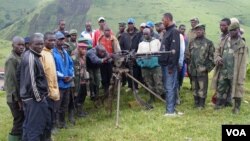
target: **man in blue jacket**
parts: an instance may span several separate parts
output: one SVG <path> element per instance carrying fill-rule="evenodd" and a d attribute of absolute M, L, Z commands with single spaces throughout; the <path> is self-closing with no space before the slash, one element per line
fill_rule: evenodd
<path fill-rule="evenodd" d="M 66 128 L 65 114 L 68 109 L 70 94 L 71 81 L 73 80 L 74 72 L 73 66 L 73 62 L 71 58 L 63 47 L 65 37 L 61 32 L 57 32 L 56 35 L 56 46 L 53 50 L 53 54 L 56 66 L 56 70 L 58 81 L 59 88 L 60 94 L 60 100 L 56 102 L 56 113 L 57 115 L 56 120 L 58 128 Z"/>

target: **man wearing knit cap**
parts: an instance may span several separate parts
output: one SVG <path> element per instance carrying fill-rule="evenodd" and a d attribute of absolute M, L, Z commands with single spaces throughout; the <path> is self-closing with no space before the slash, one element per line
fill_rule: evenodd
<path fill-rule="evenodd" d="M 248 48 L 245 43 L 244 41 L 238 33 L 240 27 L 238 22 L 235 23 L 231 23 L 231 24 L 228 28 L 229 32 L 229 36 L 225 39 L 224 44 L 223 44 L 216 50 L 215 57 L 216 68 L 215 69 L 212 85 L 215 90 L 216 88 L 217 94 L 217 100 L 215 108 L 216 109 L 220 108 L 225 106 L 226 98 L 228 93 L 231 93 L 234 101 L 233 110 L 231 111 L 235 114 L 239 114 L 242 99 L 244 90 L 243 86 L 245 81 L 246 75 L 246 70 L 248 54 Z"/>

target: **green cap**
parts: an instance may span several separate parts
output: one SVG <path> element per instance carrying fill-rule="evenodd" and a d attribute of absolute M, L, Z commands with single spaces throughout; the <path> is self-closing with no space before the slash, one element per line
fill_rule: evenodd
<path fill-rule="evenodd" d="M 119 24 L 118 22 L 119 26 L 126 26 L 126 22 L 119 22 Z"/>
<path fill-rule="evenodd" d="M 69 33 L 70 35 L 73 34 L 77 34 L 77 30 L 75 29 L 71 29 Z"/>
<path fill-rule="evenodd" d="M 205 30 L 205 24 L 199 24 L 195 26 L 194 29 L 201 28 Z"/>
<path fill-rule="evenodd" d="M 191 21 L 195 21 L 199 22 L 199 19 L 196 17 L 194 17 L 189 20 Z"/>
<path fill-rule="evenodd" d="M 234 30 L 240 28 L 240 27 L 239 23 L 235 22 L 233 24 L 232 22 L 228 28 L 229 31 Z"/>
<path fill-rule="evenodd" d="M 162 22 L 159 22 L 155 23 L 155 26 L 158 26 L 162 24 Z"/>

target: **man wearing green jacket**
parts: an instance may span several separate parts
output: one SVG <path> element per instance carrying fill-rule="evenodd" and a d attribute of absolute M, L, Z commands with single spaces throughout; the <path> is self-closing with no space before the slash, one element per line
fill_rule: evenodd
<path fill-rule="evenodd" d="M 24 119 L 24 114 L 22 108 L 21 100 L 19 96 L 19 88 L 18 81 L 16 76 L 16 72 L 21 60 L 21 55 L 25 49 L 24 40 L 22 37 L 17 36 L 13 38 L 12 43 L 12 49 L 11 53 L 7 59 L 5 63 L 5 71 L 4 88 L 6 89 L 7 99 L 7 103 L 9 107 L 13 117 L 13 126 L 8 138 L 9 141 L 17 141 L 21 140 L 22 134 L 22 126 Z"/>

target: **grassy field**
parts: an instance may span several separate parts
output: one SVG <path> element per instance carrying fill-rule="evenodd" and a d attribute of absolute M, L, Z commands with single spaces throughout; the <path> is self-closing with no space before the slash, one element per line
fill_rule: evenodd
<path fill-rule="evenodd" d="M 119 128 L 116 128 L 115 123 L 115 112 L 110 118 L 104 108 L 95 109 L 88 96 L 86 103 L 86 108 L 89 115 L 85 118 L 77 119 L 77 126 L 71 126 L 67 129 L 62 129 L 53 137 L 55 141 L 115 141 L 172 141 L 170 140 L 179 141 L 221 141 L 221 124 L 250 124 L 250 111 L 249 107 L 250 97 L 250 82 L 246 82 L 246 93 L 242 105 L 240 115 L 233 115 L 231 112 L 231 108 L 226 108 L 215 112 L 210 101 L 212 95 L 212 91 L 210 89 L 209 91 L 205 109 L 200 111 L 193 108 L 193 100 L 192 93 L 188 90 L 189 86 L 187 77 L 184 81 L 184 85 L 181 91 L 181 97 L 182 101 L 181 105 L 177 106 L 177 109 L 185 113 L 183 116 L 171 118 L 163 116 L 165 111 L 165 105 L 158 101 L 154 103 L 154 109 L 149 111 L 138 107 L 134 107 L 132 108 L 128 106 L 128 102 L 134 100 L 131 92 L 125 93 L 125 88 L 122 88 L 121 105 Z M 5 103 L 6 103 L 4 92 L 0 92 L 0 134 L 0 140 L 6 140 L 7 135 L 11 128 L 12 120 L 9 109 Z M 140 94 L 146 95 L 145 90 L 140 90 Z M 114 112 L 115 110 L 115 103 L 114 105 Z"/>
<path fill-rule="evenodd" d="M 9 41 L 1 40 L 0 41 L 0 69 L 4 67 L 4 63 L 6 59 L 6 58 L 10 53 L 10 51 L 12 47 L 11 48 L 11 43 Z"/>

